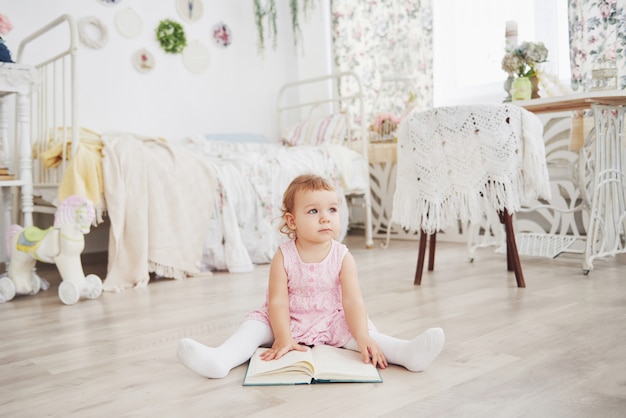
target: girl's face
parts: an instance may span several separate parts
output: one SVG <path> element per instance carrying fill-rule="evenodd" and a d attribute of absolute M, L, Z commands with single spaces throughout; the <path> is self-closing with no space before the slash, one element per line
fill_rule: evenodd
<path fill-rule="evenodd" d="M 335 191 L 319 190 L 314 191 L 303 191 L 297 192 L 295 196 L 293 212 L 285 214 L 286 223 L 291 229 L 296 231 L 297 238 L 303 240 L 320 243 L 336 238 L 340 232 L 339 205 L 338 195 Z"/>

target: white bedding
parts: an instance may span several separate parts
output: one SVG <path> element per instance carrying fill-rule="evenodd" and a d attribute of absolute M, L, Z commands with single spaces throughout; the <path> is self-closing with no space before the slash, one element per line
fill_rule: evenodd
<path fill-rule="evenodd" d="M 102 171 L 104 176 L 104 190 L 108 213 L 111 224 L 109 235 L 108 270 L 103 285 L 105 290 L 118 292 L 131 287 L 145 286 L 148 282 L 150 272 L 169 278 L 183 278 L 201 273 L 198 261 L 201 257 L 204 237 L 209 229 L 209 218 L 215 203 L 215 174 L 210 165 L 190 152 L 155 138 L 120 132 L 107 132 L 102 135 L 103 147 Z"/>
<path fill-rule="evenodd" d="M 185 139 L 181 145 L 208 160 L 215 171 L 217 183 L 216 208 L 211 219 L 210 231 L 206 239 L 201 264 L 201 270 L 227 270 L 231 272 L 245 272 L 253 270 L 253 264 L 269 263 L 280 242 L 287 238 L 278 232 L 282 195 L 289 182 L 299 174 L 311 172 L 319 174 L 332 181 L 340 194 L 350 191 L 365 190 L 369 185 L 367 164 L 361 155 L 347 148 L 336 145 L 288 147 L 273 143 L 235 143 L 216 141 L 206 141 L 201 135 Z M 348 211 L 344 198 L 340 210 L 342 218 L 342 231 L 339 239 L 343 239 L 347 231 Z"/>

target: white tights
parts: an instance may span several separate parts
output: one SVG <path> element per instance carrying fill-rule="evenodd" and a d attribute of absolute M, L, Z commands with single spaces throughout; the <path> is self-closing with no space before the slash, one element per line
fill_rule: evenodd
<path fill-rule="evenodd" d="M 274 340 L 272 330 L 268 324 L 254 320 L 245 320 L 234 334 L 217 347 L 209 347 L 187 338 L 181 340 L 178 347 L 178 357 L 180 362 L 192 371 L 209 378 L 221 378 L 226 376 L 231 369 L 249 360 L 256 349 L 262 346 L 270 346 Z M 371 330 L 370 335 L 376 342 L 389 363 L 403 366 L 412 371 L 417 372 L 425 370 L 442 350 L 445 338 L 442 328 L 431 328 L 412 340 L 404 340 L 388 336 Z M 356 340 L 352 339 L 343 347 L 354 351 L 358 351 Z"/>

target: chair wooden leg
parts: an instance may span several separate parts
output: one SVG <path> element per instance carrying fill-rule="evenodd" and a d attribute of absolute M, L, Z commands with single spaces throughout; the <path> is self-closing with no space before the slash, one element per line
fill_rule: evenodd
<path fill-rule="evenodd" d="M 508 271 L 514 271 L 517 284 L 518 287 L 522 288 L 526 287 L 516 243 L 512 219 L 512 215 L 505 209 L 504 211 L 499 213 L 500 220 L 505 226 L 507 249 L 507 267 Z"/>
<path fill-rule="evenodd" d="M 436 233 L 430 235 L 427 235 L 423 229 L 420 233 L 420 235 L 417 264 L 414 281 L 414 285 L 420 285 L 424 267 L 426 247 L 428 241 L 429 251 L 428 270 L 433 272 L 434 268 L 435 250 L 436 240 Z"/>
<path fill-rule="evenodd" d="M 417 265 L 415 273 L 414 281 L 414 285 L 420 285 L 423 272 L 425 255 L 426 249 L 427 238 L 427 234 L 422 230 L 420 234 Z"/>
<path fill-rule="evenodd" d="M 507 253 L 507 270 L 514 272 L 516 280 L 517 286 L 521 288 L 526 287 L 516 242 L 512 219 L 512 215 L 505 210 L 499 213 L 500 222 L 505 225 Z M 424 267 L 427 239 L 428 237 L 429 245 L 429 251 L 428 270 L 433 271 L 434 267 L 436 240 L 436 232 L 429 236 L 422 230 L 420 234 L 418 257 L 414 280 L 414 285 L 421 285 L 421 281 Z"/>
<path fill-rule="evenodd" d="M 433 272 L 434 268 L 435 252 L 436 240 L 436 232 L 430 235 L 429 246 L 429 257 L 428 270 Z"/>

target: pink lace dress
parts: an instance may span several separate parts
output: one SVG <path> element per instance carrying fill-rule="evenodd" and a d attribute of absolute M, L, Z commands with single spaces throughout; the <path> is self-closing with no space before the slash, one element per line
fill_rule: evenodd
<path fill-rule="evenodd" d="M 291 335 L 299 343 L 309 345 L 330 345 L 340 347 L 346 344 L 352 337 L 345 316 L 342 304 L 342 296 L 339 275 L 344 257 L 348 250 L 346 246 L 336 241 L 332 242 L 331 250 L 325 259 L 319 263 L 305 263 L 301 260 L 296 248 L 294 239 L 280 245 L 284 260 L 284 266 L 287 274 L 287 278 L 291 321 Z M 262 309 L 251 312 L 244 318 L 258 320 L 270 324 L 267 299 Z M 374 329 L 373 325 L 368 319 L 369 329 Z"/>

